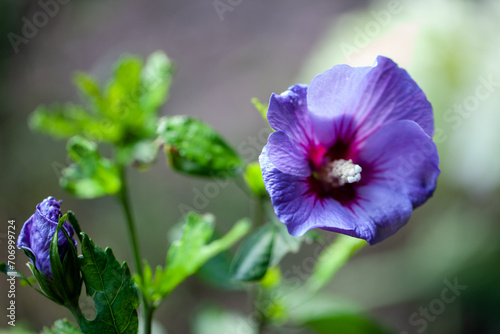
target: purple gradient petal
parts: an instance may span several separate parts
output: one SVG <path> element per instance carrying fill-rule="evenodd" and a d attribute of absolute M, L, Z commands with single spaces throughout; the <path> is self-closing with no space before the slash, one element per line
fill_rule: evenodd
<path fill-rule="evenodd" d="M 306 102 L 307 89 L 307 85 L 294 85 L 280 95 L 272 94 L 270 100 L 267 116 L 268 121 L 272 128 L 277 131 L 283 131 L 289 136 L 292 141 L 303 143 L 307 143 L 312 137 L 312 126 L 307 108 L 307 100 Z"/>
<path fill-rule="evenodd" d="M 285 133 L 281 131 L 277 131 L 270 135 L 268 141 L 268 154 L 269 159 L 274 166 L 282 172 L 291 175 L 305 177 L 309 176 L 311 172 L 308 159 L 307 152 L 302 152 L 293 144 Z"/>
<path fill-rule="evenodd" d="M 344 114 L 353 115 L 358 125 L 358 134 L 362 140 L 382 126 L 393 121 L 406 119 L 416 121 L 428 135 L 432 136 L 434 129 L 434 123 L 431 105 L 423 92 L 404 69 L 399 68 L 392 60 L 379 56 L 375 67 L 365 67 L 353 68 L 346 65 L 339 65 L 316 76 L 310 84 L 307 95 L 307 101 L 315 131 L 321 143 L 328 144 L 328 134 L 333 132 L 333 119 Z"/>
<path fill-rule="evenodd" d="M 283 222 L 292 221 L 303 222 L 308 218 L 312 210 L 312 206 L 300 205 L 306 198 L 306 194 L 308 190 L 305 178 L 286 174 L 283 173 L 272 164 L 268 157 L 268 145 L 266 145 L 263 150 L 259 158 L 260 165 L 263 173 L 263 177 L 266 189 L 270 195 L 273 206 L 278 217 Z"/>
<path fill-rule="evenodd" d="M 351 207 L 354 211 L 353 218 L 353 223 L 357 226 L 363 227 L 356 229 L 356 234 L 348 234 L 352 236 L 364 239 L 372 245 L 381 241 L 393 234 L 408 222 L 412 211 L 412 204 L 408 198 L 392 190 L 374 185 L 358 187 L 357 194 L 358 199 L 357 204 Z"/>
<path fill-rule="evenodd" d="M 439 163 L 439 158 L 436 146 L 428 135 L 414 121 L 404 121 L 392 122 L 382 127 L 366 140 L 357 161 L 363 166 L 362 180 L 363 184 L 376 184 L 408 197 L 415 208 L 421 205 L 433 194 L 440 171 L 438 167 Z"/>

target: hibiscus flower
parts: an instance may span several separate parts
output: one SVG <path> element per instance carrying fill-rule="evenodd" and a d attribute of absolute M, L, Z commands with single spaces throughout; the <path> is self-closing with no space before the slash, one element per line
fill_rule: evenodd
<path fill-rule="evenodd" d="M 276 131 L 271 134 L 259 158 L 265 184 L 278 219 L 286 225 L 291 235 L 300 236 L 311 229 L 319 228 L 365 239 L 371 244 L 382 241 L 407 223 L 413 210 L 424 203 L 434 192 L 439 171 L 439 159 L 436 147 L 431 137 L 434 131 L 432 108 L 424 93 L 404 69 L 399 68 L 392 60 L 379 56 L 374 67 L 352 67 L 345 65 L 338 65 L 314 77 L 310 85 L 294 85 L 280 95 L 272 94 L 267 115 L 270 126 Z"/>

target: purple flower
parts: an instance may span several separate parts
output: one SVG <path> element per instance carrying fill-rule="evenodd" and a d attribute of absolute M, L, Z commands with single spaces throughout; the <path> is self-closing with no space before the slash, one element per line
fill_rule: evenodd
<path fill-rule="evenodd" d="M 53 236 L 56 231 L 59 218 L 62 216 L 60 209 L 62 201 L 58 201 L 53 197 L 48 197 L 36 206 L 36 212 L 27 220 L 21 230 L 17 243 L 18 248 L 22 249 L 31 253 L 35 258 L 35 265 L 36 269 L 52 279 L 49 250 Z M 58 249 L 62 260 L 69 249 L 69 244 L 61 230 L 58 236 Z M 63 227 L 71 238 L 74 232 L 70 224 L 66 221 L 63 225 Z M 77 242 L 72 238 L 75 247 Z"/>
<path fill-rule="evenodd" d="M 422 91 L 405 70 L 401 69 L 390 59 L 378 56 L 376 66 L 355 68 L 345 65 L 338 65 L 316 76 L 309 85 L 294 85 L 280 95 L 272 95 L 269 103 L 268 122 L 276 131 L 271 134 L 260 158 L 264 181 L 279 220 L 286 224 L 290 234 L 300 236 L 310 229 L 319 228 L 340 233 L 367 240 L 371 245 L 381 241 L 394 233 L 409 220 L 412 210 L 424 203 L 433 193 L 439 173 L 439 159 L 436 147 L 431 138 L 434 132 L 432 108 Z"/>

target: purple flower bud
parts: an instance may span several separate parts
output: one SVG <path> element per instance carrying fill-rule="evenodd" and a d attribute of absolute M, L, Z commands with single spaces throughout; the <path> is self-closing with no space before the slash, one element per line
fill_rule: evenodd
<path fill-rule="evenodd" d="M 36 211 L 25 223 L 18 238 L 17 244 L 18 248 L 26 250 L 32 253 L 35 258 L 35 265 L 36 269 L 50 278 L 53 278 L 51 271 L 49 254 L 50 246 L 53 236 L 56 231 L 59 219 L 62 215 L 60 209 L 61 201 L 57 201 L 54 197 L 50 196 L 37 205 Z M 58 236 L 59 253 L 62 260 L 69 248 L 69 244 L 61 230 Z M 76 241 L 72 238 L 74 231 L 69 223 L 65 222 L 63 227 L 76 245 Z"/>

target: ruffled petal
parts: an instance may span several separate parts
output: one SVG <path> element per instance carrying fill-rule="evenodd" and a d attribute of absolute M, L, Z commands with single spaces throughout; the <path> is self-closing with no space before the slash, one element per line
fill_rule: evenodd
<path fill-rule="evenodd" d="M 440 171 L 438 167 L 439 159 L 436 146 L 428 135 L 414 121 L 397 121 L 382 127 L 364 142 L 359 155 L 357 161 L 363 168 L 361 183 L 378 185 L 384 187 L 408 197 L 415 208 L 422 204 L 433 194 Z"/>
<path fill-rule="evenodd" d="M 278 131 L 273 133 L 269 136 L 267 148 L 268 152 L 267 154 L 270 161 L 277 169 L 284 173 L 296 176 L 306 177 L 311 175 L 311 171 L 307 155 L 307 152 L 299 150 L 296 145 L 293 144 L 288 136 L 283 131 Z"/>
<path fill-rule="evenodd" d="M 270 99 L 267 117 L 268 121 L 272 128 L 278 131 L 282 131 L 288 135 L 292 141 L 300 143 L 308 143 L 312 137 L 312 125 L 310 121 L 307 106 L 306 96 L 307 96 L 307 85 L 294 85 L 280 95 L 272 94 Z"/>
<path fill-rule="evenodd" d="M 306 179 L 299 176 L 284 174 L 272 164 L 268 157 L 268 145 L 266 145 L 263 150 L 259 158 L 261 168 L 265 185 L 270 197 L 276 214 L 279 220 L 284 223 L 291 222 L 304 222 L 309 216 L 313 207 L 309 205 L 303 205 L 306 198 L 307 188 Z"/>
<path fill-rule="evenodd" d="M 21 249 L 26 248 L 33 252 L 31 248 L 31 233 L 33 224 L 33 220 L 34 216 L 33 214 L 25 223 L 22 228 L 18 237 L 17 243 L 17 247 Z"/>
<path fill-rule="evenodd" d="M 338 65 L 314 77 L 309 85 L 307 95 L 307 103 L 316 136 L 320 143 L 327 146 L 331 145 L 335 140 L 336 132 L 335 125 L 335 121 L 340 119 L 347 115 L 352 114 L 350 104 L 357 99 L 360 93 L 359 88 L 363 80 L 372 67 L 360 67 L 354 68 L 347 65 Z"/>
<path fill-rule="evenodd" d="M 432 136 L 434 130 L 432 108 L 424 93 L 404 69 L 399 68 L 392 60 L 379 56 L 375 67 L 361 67 L 353 68 L 346 65 L 339 65 L 316 76 L 312 81 L 308 89 L 307 101 L 315 131 L 321 143 L 328 143 L 329 133 L 333 133 L 333 119 L 345 114 L 353 115 L 356 121 L 359 138 L 364 139 L 385 124 L 398 120 L 412 120 L 419 124 L 428 136 Z"/>

